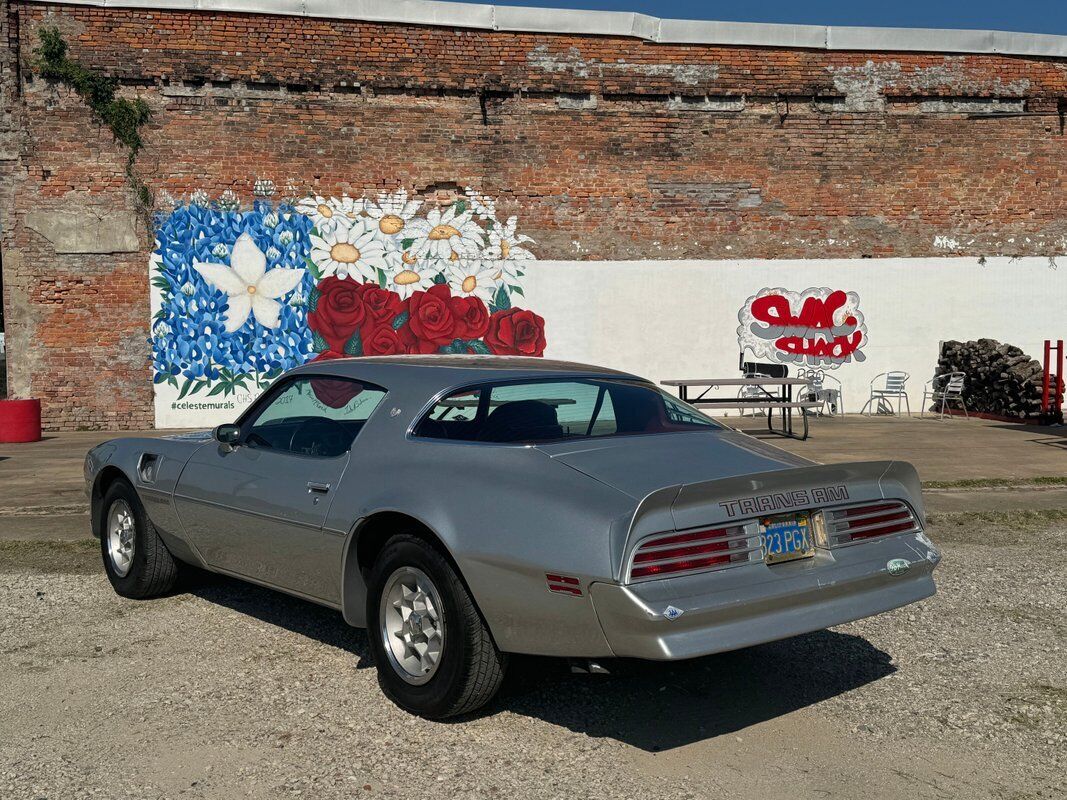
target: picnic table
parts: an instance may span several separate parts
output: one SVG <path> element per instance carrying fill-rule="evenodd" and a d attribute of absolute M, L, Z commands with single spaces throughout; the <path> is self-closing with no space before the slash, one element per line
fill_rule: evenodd
<path fill-rule="evenodd" d="M 808 439 L 809 431 L 806 411 L 821 406 L 818 401 L 793 401 L 793 387 L 810 385 L 808 380 L 800 378 L 751 377 L 747 378 L 681 379 L 660 381 L 663 386 L 677 387 L 680 400 L 699 408 L 730 408 L 767 410 L 768 431 L 776 434 L 801 439 Z M 711 395 L 713 390 L 728 387 L 733 390 L 744 387 L 757 387 L 757 391 L 750 396 L 738 397 L 735 392 L 729 396 Z M 793 410 L 800 410 L 803 423 L 803 435 L 797 436 L 793 429 Z M 782 424 L 780 429 L 774 429 L 773 422 L 775 411 L 780 412 Z M 703 389 L 696 396 L 692 396 L 690 389 Z M 770 391 L 767 387 L 779 387 L 777 392 Z"/>

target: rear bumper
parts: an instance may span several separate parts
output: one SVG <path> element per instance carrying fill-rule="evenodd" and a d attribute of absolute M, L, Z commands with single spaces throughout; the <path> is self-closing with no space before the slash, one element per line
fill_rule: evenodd
<path fill-rule="evenodd" d="M 814 558 L 774 565 L 754 564 L 721 571 L 626 585 L 592 583 L 589 593 L 609 645 L 616 656 L 658 660 L 677 660 L 732 650 L 802 634 L 884 612 L 933 595 L 935 590 L 932 574 L 941 556 L 925 536 L 907 534 L 830 550 L 819 550 Z M 905 559 L 910 565 L 904 574 L 891 575 L 886 564 L 893 559 Z M 665 616 L 668 606 L 683 612 L 672 620 Z"/>

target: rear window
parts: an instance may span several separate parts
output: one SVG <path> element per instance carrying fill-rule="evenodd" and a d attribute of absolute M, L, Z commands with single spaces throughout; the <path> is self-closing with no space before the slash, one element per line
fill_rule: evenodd
<path fill-rule="evenodd" d="M 414 433 L 420 437 L 493 443 L 536 443 L 610 436 L 709 430 L 721 427 L 708 417 L 649 383 L 623 380 L 570 379 L 483 384 L 458 391 L 438 401 L 416 426 Z"/>

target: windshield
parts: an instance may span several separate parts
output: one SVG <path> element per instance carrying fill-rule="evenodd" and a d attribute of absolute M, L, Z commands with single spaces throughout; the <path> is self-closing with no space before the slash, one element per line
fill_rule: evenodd
<path fill-rule="evenodd" d="M 415 436 L 443 439 L 495 443 L 523 443 L 530 444 L 597 437 L 710 430 L 722 427 L 697 410 L 646 382 L 602 379 L 553 379 L 532 381 L 488 383 L 466 388 L 439 400 L 416 426 Z"/>

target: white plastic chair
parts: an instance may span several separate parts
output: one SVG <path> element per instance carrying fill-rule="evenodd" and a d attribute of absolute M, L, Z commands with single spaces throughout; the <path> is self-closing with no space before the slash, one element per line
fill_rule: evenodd
<path fill-rule="evenodd" d="M 816 413 L 823 415 L 836 416 L 843 413 L 843 387 L 840 380 L 821 369 L 803 369 L 798 372 L 798 377 L 809 381 L 808 386 L 804 387 L 799 394 L 798 401 L 812 401 L 822 403 Z M 834 382 L 836 386 L 826 386 L 827 381 Z"/>
<path fill-rule="evenodd" d="M 969 418 L 967 408 L 962 396 L 966 379 L 966 374 L 962 372 L 952 372 L 935 376 L 924 384 L 923 399 L 920 417 L 924 417 L 928 398 L 934 404 L 940 403 L 939 419 L 944 419 L 947 404 L 951 402 L 958 402 L 964 411 L 965 417 Z"/>
<path fill-rule="evenodd" d="M 747 385 L 740 388 L 737 395 L 738 399 L 763 399 L 767 397 L 767 392 L 761 385 Z M 740 407 L 739 412 L 740 417 L 749 416 L 762 416 L 765 412 L 755 408 L 749 409 L 750 413 L 746 415 L 746 408 Z M 770 376 L 763 373 L 755 372 L 743 373 L 743 378 L 769 378 Z"/>
<path fill-rule="evenodd" d="M 897 402 L 896 414 L 900 414 L 902 401 L 909 417 L 911 416 L 910 407 L 906 390 L 906 384 L 911 375 L 902 371 L 892 371 L 878 374 L 870 383 L 870 397 L 861 410 L 861 414 L 866 412 L 869 417 L 873 414 L 871 410 L 877 402 L 876 413 L 893 413 L 891 401 L 895 398 Z"/>

